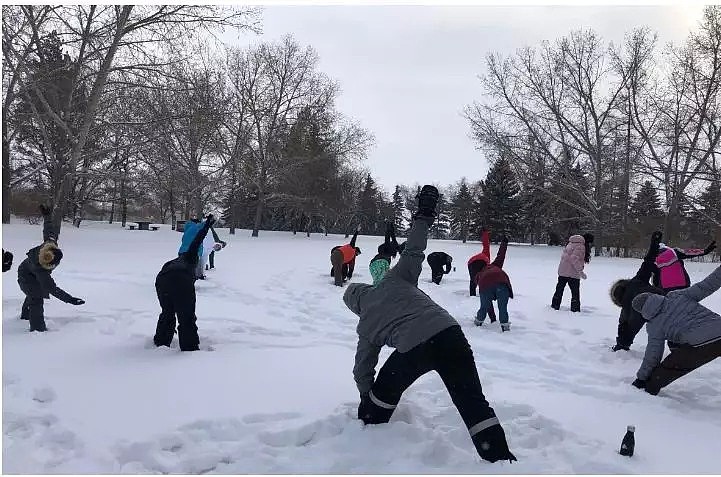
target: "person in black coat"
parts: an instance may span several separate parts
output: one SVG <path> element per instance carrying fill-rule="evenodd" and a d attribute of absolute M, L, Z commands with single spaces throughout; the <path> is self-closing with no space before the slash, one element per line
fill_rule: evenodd
<path fill-rule="evenodd" d="M 154 337 L 154 345 L 159 346 L 170 346 L 175 332 L 177 314 L 179 344 L 181 351 L 194 351 L 199 349 L 199 339 L 197 330 L 195 310 L 196 301 L 195 288 L 195 270 L 199 260 L 198 251 L 214 220 L 212 214 L 208 216 L 203 226 L 193 239 L 188 249 L 176 258 L 165 263 L 156 277 L 155 286 L 161 310 Z"/>
<path fill-rule="evenodd" d="M 643 293 L 652 293 L 660 295 L 666 295 L 667 291 L 663 289 L 649 284 L 649 281 L 656 270 L 655 260 L 659 252 L 662 234 L 659 230 L 652 234 L 650 246 L 636 275 L 631 279 L 625 279 L 617 280 L 612 286 L 610 293 L 612 302 L 621 308 L 617 332 L 616 344 L 612 347 L 613 351 L 624 350 L 628 351 L 633 342 L 635 337 L 643 327 L 645 323 L 643 318 L 632 306 L 632 302 L 635 297 Z"/>
<path fill-rule="evenodd" d="M 18 283 L 21 290 L 26 296 L 22 306 L 21 319 L 30 321 L 30 331 L 47 332 L 44 316 L 44 299 L 48 299 L 52 295 L 64 302 L 75 305 L 85 304 L 84 300 L 72 296 L 57 286 L 51 275 L 52 271 L 58 266 L 63 256 L 62 252 L 57 245 L 58 232 L 53 226 L 49 209 L 41 205 L 44 218 L 43 235 L 44 243 L 27 251 L 27 258 L 18 266 Z"/>
<path fill-rule="evenodd" d="M 6 251 L 2 248 L 2 271 L 3 273 L 8 271 L 11 269 L 14 256 L 13 255 L 10 251 Z"/>
<path fill-rule="evenodd" d="M 444 275 L 450 273 L 452 266 L 452 257 L 444 252 L 433 252 L 427 256 L 427 262 L 431 268 L 432 278 L 433 283 L 439 285 Z"/>

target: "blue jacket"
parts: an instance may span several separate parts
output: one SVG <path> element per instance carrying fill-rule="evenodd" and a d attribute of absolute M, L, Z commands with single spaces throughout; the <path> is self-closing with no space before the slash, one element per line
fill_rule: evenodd
<path fill-rule="evenodd" d="M 203 222 L 196 223 L 188 220 L 185 224 L 184 232 L 181 241 L 181 245 L 179 249 L 178 254 L 187 252 L 193 240 L 198 233 L 203 227 Z M 201 243 L 198 253 L 198 257 L 202 256 L 203 248 Z"/>

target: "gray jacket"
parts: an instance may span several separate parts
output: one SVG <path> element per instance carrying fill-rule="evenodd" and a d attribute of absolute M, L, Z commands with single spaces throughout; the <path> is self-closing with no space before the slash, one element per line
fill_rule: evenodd
<path fill-rule="evenodd" d="M 644 303 L 641 313 L 647 321 L 648 342 L 642 364 L 637 374 L 638 379 L 647 380 L 656 366 L 660 363 L 663 356 L 665 340 L 688 346 L 698 347 L 721 339 L 721 317 L 698 303 L 721 288 L 721 266 L 702 281 L 686 289 L 670 292 L 666 297 L 659 295 L 650 295 Z"/>
<path fill-rule="evenodd" d="M 356 329 L 359 337 L 353 372 L 358 389 L 362 393 L 369 392 L 374 382 L 375 368 L 381 347 L 385 345 L 395 348 L 399 352 L 403 353 L 426 341 L 441 331 L 459 324 L 452 316 L 417 287 L 418 279 L 422 269 L 429 225 L 427 220 L 419 218 L 414 221 L 404 250 L 397 265 L 390 269 L 383 278 L 375 287 L 367 284 L 350 284 L 343 297 L 347 307 L 361 318 Z"/>

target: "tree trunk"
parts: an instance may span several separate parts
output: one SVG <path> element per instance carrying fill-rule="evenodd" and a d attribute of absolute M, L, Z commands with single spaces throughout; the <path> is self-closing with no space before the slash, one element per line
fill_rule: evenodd
<path fill-rule="evenodd" d="M 121 223 L 122 227 L 126 227 L 127 215 L 127 201 L 126 192 L 125 177 L 124 175 L 122 180 L 121 178 L 120 189 L 121 215 Z"/>
<path fill-rule="evenodd" d="M 2 223 L 9 223 L 11 214 L 10 203 L 11 198 L 10 181 L 10 145 L 8 137 L 7 117 L 3 117 L 2 120 Z"/>
<path fill-rule="evenodd" d="M 259 192 L 254 223 L 254 226 L 251 237 L 259 237 L 259 230 L 261 225 L 264 206 L 265 197 L 263 192 Z"/>
<path fill-rule="evenodd" d="M 109 218 L 109 224 L 112 224 L 114 220 L 115 208 L 115 200 L 111 201 L 111 208 Z"/>

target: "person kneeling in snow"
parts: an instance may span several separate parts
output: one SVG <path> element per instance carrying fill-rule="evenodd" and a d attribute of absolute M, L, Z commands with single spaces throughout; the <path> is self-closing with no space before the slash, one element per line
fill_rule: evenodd
<path fill-rule="evenodd" d="M 517 460 L 508 448 L 505 434 L 494 411 L 484 396 L 471 349 L 458 323 L 448 312 L 433 301 L 417 286 L 423 263 L 429 227 L 436 216 L 435 210 L 439 195 L 436 187 L 425 185 L 418 197 L 418 206 L 405 248 L 398 262 L 375 287 L 364 284 L 351 284 L 343 295 L 344 302 L 360 319 L 356 330 L 359 337 L 353 373 L 361 398 L 357 416 L 366 424 L 376 424 L 388 422 L 405 390 L 422 375 L 434 370 L 439 374 L 468 429 L 479 456 L 488 461 Z M 381 348 L 385 345 L 396 348 L 382 367 L 374 381 L 375 370 Z"/>
<path fill-rule="evenodd" d="M 482 325 L 488 311 L 493 309 L 493 302 L 495 299 L 498 303 L 498 314 L 501 325 L 502 333 L 510 330 L 509 318 L 507 308 L 509 299 L 513 298 L 513 292 L 510 279 L 506 273 L 502 268 L 504 264 L 508 243 L 508 239 L 504 236 L 494 261 L 481 269 L 475 278 L 479 290 L 480 300 L 480 306 L 474 323 L 478 326 Z"/>
<path fill-rule="evenodd" d="M 684 290 L 672 291 L 666 297 L 649 293 L 642 293 L 632 300 L 633 309 L 641 314 L 646 323 L 648 342 L 642 364 L 632 385 L 653 395 L 658 394 L 659 390 L 681 377 L 721 356 L 721 316 L 702 306 L 699 302 L 721 288 L 721 267 L 697 284 Z M 662 361 L 665 340 L 669 341 L 671 353 Z"/>
<path fill-rule="evenodd" d="M 636 336 L 645 323 L 641 315 L 633 309 L 632 304 L 633 299 L 642 293 L 652 293 L 666 296 L 667 291 L 648 284 L 656 267 L 654 262 L 659 252 L 662 234 L 659 230 L 652 234 L 650 247 L 636 275 L 631 279 L 625 279 L 617 280 L 612 286 L 610 293 L 612 302 L 621 308 L 618 325 L 616 343 L 612 348 L 612 351 L 629 350 Z"/>
<path fill-rule="evenodd" d="M 44 216 L 43 235 L 44 243 L 28 251 L 27 257 L 18 268 L 18 283 L 20 288 L 26 296 L 22 306 L 21 319 L 30 321 L 30 331 L 47 332 L 44 316 L 44 299 L 48 299 L 51 294 L 62 301 L 74 305 L 84 305 L 84 300 L 72 296 L 57 286 L 51 275 L 52 271 L 58 266 L 63 256 L 62 252 L 57 245 L 58 231 L 54 228 L 51 218 L 51 210 L 41 204 L 40 209 Z"/>
<path fill-rule="evenodd" d="M 181 351 L 194 351 L 199 349 L 199 339 L 197 330 L 195 311 L 196 298 L 195 291 L 195 274 L 199 258 L 198 254 L 201 244 L 213 222 L 213 216 L 210 214 L 185 251 L 175 259 L 165 263 L 156 278 L 155 285 L 161 309 L 154 337 L 155 346 L 170 346 L 175 332 L 177 314 L 179 344 Z"/>

